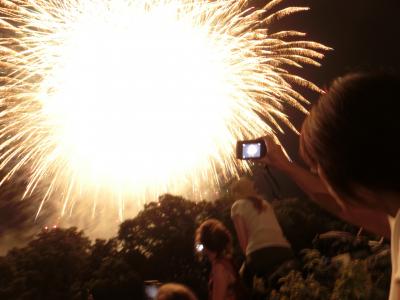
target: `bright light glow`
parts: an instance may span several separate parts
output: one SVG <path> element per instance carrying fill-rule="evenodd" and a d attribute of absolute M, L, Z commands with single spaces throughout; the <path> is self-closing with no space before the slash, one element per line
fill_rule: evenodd
<path fill-rule="evenodd" d="M 38 214 L 47 199 L 59 197 L 62 201 L 62 214 L 81 203 L 85 211 L 95 211 L 100 198 L 117 204 L 121 219 L 127 202 L 133 199 L 138 205 L 164 192 L 198 195 L 207 187 L 214 190 L 221 180 L 235 176 L 240 168 L 248 169 L 248 164 L 235 159 L 234 144 L 239 140 L 258 137 L 272 132 L 272 128 L 282 131 L 279 121 L 291 126 L 283 111 L 283 104 L 290 104 L 305 112 L 302 103 L 308 103 L 291 85 L 296 84 L 320 91 L 315 85 L 286 71 L 286 66 L 299 67 L 303 64 L 319 65 L 318 60 L 324 56 L 319 52 L 329 49 L 320 44 L 302 40 L 304 34 L 294 31 L 271 33 L 266 30 L 272 21 L 305 9 L 294 7 L 273 11 L 282 0 L 271 1 L 262 10 L 248 8 L 246 0 L 9 0 L 0 0 L 1 52 L 0 168 L 8 173 L 2 180 L 8 180 L 24 169 L 29 177 L 25 197 L 37 189 L 43 190 Z"/>
<path fill-rule="evenodd" d="M 253 144 L 249 145 L 246 149 L 246 157 L 253 157 L 259 152 L 260 146 L 259 144 Z"/>
<path fill-rule="evenodd" d="M 196 251 L 198 252 L 202 252 L 204 249 L 204 245 L 202 244 L 196 244 Z"/>

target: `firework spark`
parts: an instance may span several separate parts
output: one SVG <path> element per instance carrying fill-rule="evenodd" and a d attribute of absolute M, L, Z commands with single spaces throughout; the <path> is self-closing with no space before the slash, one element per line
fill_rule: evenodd
<path fill-rule="evenodd" d="M 237 139 L 254 138 L 281 129 L 282 122 L 293 128 L 283 111 L 284 104 L 289 104 L 305 112 L 306 101 L 292 86 L 299 85 L 320 91 L 314 84 L 288 72 L 288 67 L 300 67 L 305 64 L 318 66 L 324 50 L 329 49 L 319 43 L 303 40 L 305 34 L 295 31 L 268 32 L 269 25 L 281 18 L 308 9 L 300 7 L 277 9 L 282 0 L 271 1 L 261 9 L 249 8 L 246 0 L 8 0 L 0 0 L 0 67 L 0 170 L 7 170 L 2 183 L 25 171 L 29 179 L 24 196 L 41 188 L 42 192 L 38 213 L 48 199 L 62 199 L 62 214 L 71 210 L 76 204 L 85 201 L 95 210 L 100 198 L 110 199 L 119 206 L 121 218 L 127 201 L 133 199 L 139 204 L 163 192 L 184 193 L 190 190 L 197 195 L 205 186 L 216 187 L 220 180 L 236 175 L 239 169 L 249 168 L 234 158 L 234 145 Z"/>

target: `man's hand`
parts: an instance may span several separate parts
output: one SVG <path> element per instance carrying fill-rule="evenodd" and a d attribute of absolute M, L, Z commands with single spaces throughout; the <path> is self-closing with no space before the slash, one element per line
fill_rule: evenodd
<path fill-rule="evenodd" d="M 270 136 L 266 136 L 263 138 L 266 145 L 267 151 L 265 156 L 259 160 L 260 163 L 267 164 L 281 171 L 284 171 L 291 167 L 291 160 L 282 146 L 279 142 L 276 137 Z"/>

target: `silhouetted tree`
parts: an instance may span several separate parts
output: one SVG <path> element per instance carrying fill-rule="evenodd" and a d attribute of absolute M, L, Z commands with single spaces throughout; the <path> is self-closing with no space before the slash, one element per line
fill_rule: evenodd
<path fill-rule="evenodd" d="M 367 272 L 367 267 L 365 261 L 356 260 L 351 262 L 348 266 L 343 267 L 343 269 L 340 273 L 339 278 L 336 280 L 334 289 L 332 293 L 331 300 L 365 300 L 370 299 L 372 288 L 372 284 L 371 277 L 369 272 Z"/>
<path fill-rule="evenodd" d="M 10 299 L 13 291 L 12 291 L 11 287 L 14 276 L 14 272 L 12 264 L 10 260 L 4 257 L 0 257 L 0 299 Z"/>
<path fill-rule="evenodd" d="M 207 281 L 209 266 L 206 261 L 198 259 L 194 249 L 194 232 L 198 225 L 206 219 L 215 218 L 223 222 L 232 233 L 234 238 L 234 257 L 237 263 L 242 262 L 243 257 L 239 248 L 230 215 L 230 208 L 234 200 L 227 196 L 212 202 L 208 201 L 193 202 L 180 197 L 167 194 L 160 197 L 159 201 L 146 204 L 144 208 L 135 218 L 127 220 L 120 225 L 117 237 L 107 240 L 95 240 L 92 244 L 83 233 L 75 228 L 46 230 L 37 235 L 26 247 L 11 250 L 5 257 L 0 257 L 0 299 L 25 300 L 46 300 L 51 299 L 68 300 L 87 300 L 90 290 L 99 297 L 118 298 L 129 297 L 137 292 L 140 298 L 143 290 L 142 278 L 148 280 L 154 279 L 164 282 L 178 282 L 186 284 L 194 290 L 201 300 L 207 297 Z M 276 278 L 259 278 L 259 282 L 265 280 L 267 289 L 260 289 L 265 297 L 272 299 L 354 299 L 386 299 L 390 280 L 390 253 L 386 242 L 375 240 L 371 243 L 369 236 L 355 234 L 358 229 L 343 222 L 324 212 L 318 207 L 306 200 L 294 199 L 284 199 L 272 203 L 286 236 L 292 244 L 298 258 L 293 266 L 288 268 L 284 264 L 276 274 Z M 336 232 L 317 235 L 332 230 L 349 231 L 341 235 Z M 342 256 L 336 257 L 342 253 L 348 260 L 341 260 Z M 370 285 L 371 279 L 375 285 Z M 272 290 L 271 296 L 267 293 Z"/>
<path fill-rule="evenodd" d="M 117 259 L 118 255 L 118 244 L 116 238 L 108 240 L 96 239 L 90 248 L 90 252 L 87 257 L 85 264 L 81 266 L 81 281 L 79 287 L 77 287 L 78 291 L 75 295 L 75 300 L 87 300 L 89 295 L 90 291 L 93 287 L 97 272 L 102 268 L 104 261 L 112 259 Z"/>
<path fill-rule="evenodd" d="M 127 261 L 141 274 L 145 274 L 148 279 L 157 279 L 166 282 L 174 281 L 184 283 L 196 290 L 197 293 L 205 293 L 200 290 L 206 288 L 206 272 L 205 265 L 200 263 L 195 256 L 193 243 L 194 239 L 194 233 L 197 226 L 199 213 L 202 209 L 204 205 L 189 201 L 181 197 L 169 195 L 163 195 L 158 201 L 147 204 L 144 209 L 133 219 L 123 222 L 120 227 L 118 234 L 118 238 L 121 242 L 122 248 L 122 252 Z M 147 260 L 142 260 L 144 256 Z"/>
<path fill-rule="evenodd" d="M 326 212 L 310 201 L 305 199 L 291 198 L 272 202 L 279 222 L 286 236 L 292 245 L 293 249 L 297 252 L 305 248 L 310 248 L 312 245 L 312 241 L 317 234 L 335 230 L 341 230 L 353 233 L 356 233 L 359 229 L 354 226 L 350 225 L 342 221 L 330 214 Z"/>
<path fill-rule="evenodd" d="M 90 283 L 90 290 L 95 300 L 108 300 L 112 299 L 125 300 L 144 300 L 145 296 L 144 283 L 140 276 L 118 255 L 114 256 L 110 256 L 104 259 L 100 267 L 93 273 L 93 277 Z"/>
<path fill-rule="evenodd" d="M 67 229 L 55 229 L 42 232 L 24 248 L 11 250 L 6 258 L 12 266 L 13 272 L 13 277 L 7 295 L 9 299 L 22 300 L 28 299 L 35 300 L 72 299 L 77 292 L 78 287 L 81 280 L 81 272 L 82 268 L 86 263 L 90 249 L 90 242 L 88 238 L 84 236 L 82 231 L 77 231 L 75 227 Z"/>

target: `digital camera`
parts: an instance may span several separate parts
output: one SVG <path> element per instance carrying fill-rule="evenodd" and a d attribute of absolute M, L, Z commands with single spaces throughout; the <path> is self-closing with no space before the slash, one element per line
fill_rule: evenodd
<path fill-rule="evenodd" d="M 238 141 L 236 147 L 236 156 L 238 159 L 245 160 L 256 160 L 261 158 L 265 156 L 267 148 L 263 139 L 257 139 L 255 140 Z"/>

